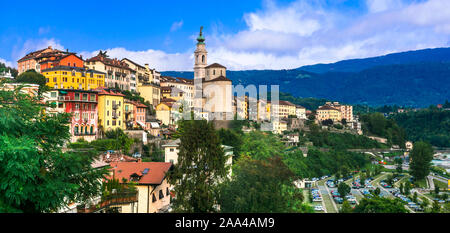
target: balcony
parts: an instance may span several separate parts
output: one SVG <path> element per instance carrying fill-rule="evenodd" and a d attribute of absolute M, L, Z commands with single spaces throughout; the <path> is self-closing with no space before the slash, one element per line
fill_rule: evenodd
<path fill-rule="evenodd" d="M 74 132 L 74 135 L 77 136 L 93 136 L 97 134 L 96 132 L 91 132 L 93 133 L 89 132 L 83 132 L 85 133 L 81 132 Z"/>
<path fill-rule="evenodd" d="M 124 192 L 116 194 L 108 195 L 107 197 L 103 197 L 101 202 L 88 208 L 83 208 L 83 206 L 77 206 L 77 213 L 92 213 L 97 212 L 115 205 L 123 205 L 133 203 L 138 201 L 137 192 L 138 191 L 132 191 L 128 192 Z"/>
<path fill-rule="evenodd" d="M 95 103 L 98 101 L 94 100 L 83 99 L 79 98 L 77 99 L 73 97 L 69 96 L 59 96 L 58 99 L 58 101 L 71 102 L 86 102 Z"/>

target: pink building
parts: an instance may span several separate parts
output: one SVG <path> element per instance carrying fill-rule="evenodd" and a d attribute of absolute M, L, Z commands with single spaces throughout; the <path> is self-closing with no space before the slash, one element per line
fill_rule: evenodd
<path fill-rule="evenodd" d="M 97 136 L 98 120 L 98 111 L 97 107 L 98 101 L 98 93 L 95 91 L 78 90 L 68 89 L 58 89 L 58 101 L 63 103 L 64 111 L 72 114 L 72 119 L 71 123 L 70 130 L 72 136 L 70 141 L 74 142 L 81 138 L 87 141 L 91 141 L 95 140 Z"/>

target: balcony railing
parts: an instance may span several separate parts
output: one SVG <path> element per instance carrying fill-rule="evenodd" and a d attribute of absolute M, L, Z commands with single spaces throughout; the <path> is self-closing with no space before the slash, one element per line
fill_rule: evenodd
<path fill-rule="evenodd" d="M 74 132 L 74 135 L 77 136 L 89 136 L 96 135 L 96 132 L 92 132 L 91 134 L 91 132 L 87 132 L 83 133 L 84 132 Z"/>
<path fill-rule="evenodd" d="M 58 99 L 58 101 L 69 101 L 84 102 L 90 102 L 94 103 L 98 101 L 95 100 L 91 100 L 79 98 L 77 99 L 73 97 L 69 96 L 59 96 Z"/>
<path fill-rule="evenodd" d="M 104 198 L 103 197 L 101 202 L 95 205 L 93 205 L 88 208 L 84 208 L 80 206 L 77 206 L 77 213 L 91 213 L 101 211 L 99 210 L 105 209 L 111 206 L 117 205 L 130 204 L 128 203 L 138 202 L 137 191 L 134 192 L 124 192 L 110 195 Z"/>

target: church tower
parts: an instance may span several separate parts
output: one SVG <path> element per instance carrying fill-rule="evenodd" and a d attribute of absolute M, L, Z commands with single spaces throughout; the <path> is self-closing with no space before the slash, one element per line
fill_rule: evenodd
<path fill-rule="evenodd" d="M 194 67 L 194 79 L 203 78 L 205 78 L 206 75 L 205 68 L 207 65 L 207 53 L 204 41 L 205 41 L 205 39 L 202 34 L 203 26 L 200 29 L 200 33 L 197 39 L 198 43 L 197 42 L 197 47 L 194 53 L 195 64 Z"/>

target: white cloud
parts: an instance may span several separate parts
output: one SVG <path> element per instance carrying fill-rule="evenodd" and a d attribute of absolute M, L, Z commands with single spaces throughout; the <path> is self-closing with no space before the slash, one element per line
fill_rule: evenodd
<path fill-rule="evenodd" d="M 179 29 L 183 26 L 183 20 L 177 22 L 174 22 L 172 25 L 170 31 L 173 32 Z"/>
<path fill-rule="evenodd" d="M 8 61 L 2 58 L 0 58 L 0 63 L 4 63 L 7 67 L 12 67 L 16 68 L 17 66 L 18 65 L 13 62 Z"/>
<path fill-rule="evenodd" d="M 150 68 L 155 68 L 160 71 L 166 71 L 170 70 L 177 71 L 182 71 L 191 70 L 194 62 L 193 57 L 190 53 L 176 53 L 170 54 L 160 50 L 154 50 L 150 49 L 145 51 L 130 51 L 124 48 L 113 48 L 109 49 L 106 49 L 108 55 L 112 58 L 117 58 L 119 59 L 128 58 L 142 65 L 149 64 Z M 81 52 L 80 54 L 85 58 L 89 58 L 94 56 L 98 54 L 98 50 L 93 52 Z"/>
<path fill-rule="evenodd" d="M 46 48 L 50 46 L 55 49 L 64 50 L 64 46 L 62 46 L 58 40 L 54 38 L 46 39 L 48 38 L 44 38 L 42 39 L 31 39 L 27 40 L 24 44 L 20 46 L 16 46 L 13 50 L 13 51 L 12 55 L 13 59 L 17 60 L 21 58 L 27 54 L 34 51 L 40 50 Z"/>
<path fill-rule="evenodd" d="M 369 11 L 373 13 L 375 13 L 382 12 L 387 10 L 396 9 L 400 8 L 403 4 L 402 0 L 366 0 L 366 3 Z"/>

